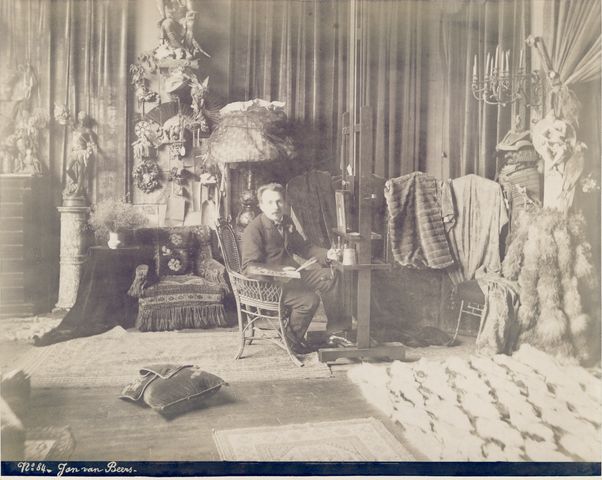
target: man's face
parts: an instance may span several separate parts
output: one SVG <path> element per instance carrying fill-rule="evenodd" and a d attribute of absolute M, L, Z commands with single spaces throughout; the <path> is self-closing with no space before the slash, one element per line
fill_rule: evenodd
<path fill-rule="evenodd" d="M 274 221 L 278 221 L 282 218 L 283 214 L 284 204 L 285 204 L 283 196 L 280 192 L 267 190 L 262 194 L 259 206 L 261 210 L 270 220 Z"/>

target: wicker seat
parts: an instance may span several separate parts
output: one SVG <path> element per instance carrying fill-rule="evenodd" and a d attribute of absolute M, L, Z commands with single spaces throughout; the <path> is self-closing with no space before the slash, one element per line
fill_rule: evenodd
<path fill-rule="evenodd" d="M 253 341 L 265 340 L 273 343 L 285 350 L 293 362 L 298 366 L 303 366 L 303 364 L 292 351 L 286 337 L 285 332 L 288 321 L 288 313 L 282 302 L 282 289 L 279 283 L 253 279 L 241 274 L 241 257 L 236 234 L 233 228 L 228 222 L 220 221 L 217 228 L 217 234 L 224 261 L 234 294 L 237 308 L 240 336 L 240 346 L 235 358 L 240 359 L 246 346 L 251 345 Z"/>

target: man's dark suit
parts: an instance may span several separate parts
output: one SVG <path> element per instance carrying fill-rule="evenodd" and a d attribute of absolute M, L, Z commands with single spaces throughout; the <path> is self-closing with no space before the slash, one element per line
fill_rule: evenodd
<path fill-rule="evenodd" d="M 339 275 L 327 268 L 315 268 L 301 271 L 301 279 L 294 279 L 284 284 L 283 303 L 291 309 L 290 328 L 299 339 L 303 338 L 319 304 L 320 298 L 315 292 L 319 292 L 323 302 L 328 322 L 327 330 L 334 332 L 350 328 L 350 318 L 346 316 L 342 308 L 342 299 Z M 313 245 L 304 239 L 296 230 L 290 217 L 285 215 L 279 228 L 263 212 L 253 220 L 244 230 L 241 242 L 243 272 L 249 264 L 298 266 L 293 257 L 293 253 L 305 259 L 316 257 L 322 266 L 327 265 L 326 256 L 327 250 Z"/>

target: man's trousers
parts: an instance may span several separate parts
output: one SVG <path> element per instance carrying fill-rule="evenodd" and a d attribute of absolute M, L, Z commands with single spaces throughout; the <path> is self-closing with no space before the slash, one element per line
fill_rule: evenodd
<path fill-rule="evenodd" d="M 283 301 L 284 305 L 290 308 L 290 315 L 289 328 L 299 339 L 303 338 L 319 305 L 321 297 L 327 319 L 327 331 L 333 333 L 351 329 L 351 318 L 345 311 L 341 274 L 328 268 L 318 268 L 320 269 L 305 270 L 301 271 L 301 279 L 294 279 L 284 284 Z"/>

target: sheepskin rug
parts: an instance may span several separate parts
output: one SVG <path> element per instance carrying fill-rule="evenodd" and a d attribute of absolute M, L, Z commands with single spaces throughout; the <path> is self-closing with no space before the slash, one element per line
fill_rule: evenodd
<path fill-rule="evenodd" d="M 444 360 L 422 359 L 414 363 L 395 362 L 388 365 L 363 364 L 347 371 L 349 378 L 359 386 L 365 398 L 402 426 L 409 446 L 431 461 L 601 461 L 601 388 L 600 371 L 573 365 L 563 365 L 553 357 L 528 345 L 523 345 L 513 356 L 497 355 L 488 358 L 475 356 L 466 359 L 453 357 Z"/>

